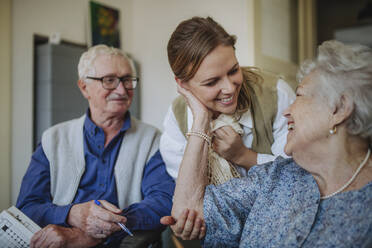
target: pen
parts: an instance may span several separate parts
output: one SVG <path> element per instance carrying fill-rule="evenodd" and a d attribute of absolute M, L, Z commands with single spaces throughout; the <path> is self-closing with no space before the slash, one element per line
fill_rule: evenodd
<path fill-rule="evenodd" d="M 131 236 L 134 236 L 132 232 L 122 223 L 119 222 L 117 223 L 122 229 L 123 230 Z M 94 203 L 99 206 L 101 206 L 101 204 L 98 200 L 94 200 Z"/>

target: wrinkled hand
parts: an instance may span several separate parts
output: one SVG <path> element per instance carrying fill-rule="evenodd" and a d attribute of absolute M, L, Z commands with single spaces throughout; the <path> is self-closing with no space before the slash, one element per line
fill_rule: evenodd
<path fill-rule="evenodd" d="M 67 221 L 70 225 L 78 228 L 82 230 L 87 234 L 94 238 L 105 238 L 117 231 L 122 230 L 117 223 L 118 222 L 125 224 L 127 220 L 125 217 L 120 215 L 122 211 L 118 208 L 110 203 L 104 200 L 100 200 L 101 206 L 96 205 L 94 201 L 73 205 L 69 213 Z"/>
<path fill-rule="evenodd" d="M 100 243 L 102 241 L 99 239 L 95 239 L 87 235 L 81 230 L 77 228 L 68 228 L 60 226 L 54 225 L 48 225 L 34 234 L 31 240 L 30 244 L 30 248 L 42 248 L 47 247 L 52 248 L 66 248 L 89 247 L 94 246 Z"/>
<path fill-rule="evenodd" d="M 214 151 L 218 153 L 222 157 L 231 162 L 239 164 L 240 158 L 246 149 L 248 149 L 244 144 L 241 136 L 230 126 L 224 126 L 214 131 L 213 147 Z"/>
<path fill-rule="evenodd" d="M 201 118 L 208 118 L 208 120 L 210 120 L 212 116 L 212 112 L 206 108 L 206 106 L 202 103 L 200 101 L 197 97 L 192 94 L 192 92 L 184 88 L 179 85 L 177 85 L 177 91 L 183 96 L 191 110 L 193 114 L 194 120 Z"/>
<path fill-rule="evenodd" d="M 184 240 L 188 240 L 201 239 L 205 236 L 206 232 L 206 228 L 204 220 L 198 216 L 198 214 L 195 210 L 191 210 L 185 209 L 181 214 L 177 221 L 171 216 L 166 216 L 161 218 L 160 222 L 164 225 L 169 225 L 173 231 L 176 236 L 181 238 Z"/>

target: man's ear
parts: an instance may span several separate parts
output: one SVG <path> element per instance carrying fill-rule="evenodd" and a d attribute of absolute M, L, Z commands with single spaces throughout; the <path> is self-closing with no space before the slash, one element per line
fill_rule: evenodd
<path fill-rule="evenodd" d="M 334 110 L 332 120 L 333 118 L 333 123 L 335 126 L 340 124 L 347 120 L 350 117 L 354 110 L 354 104 L 350 96 L 346 94 L 343 94 L 340 99 Z"/>
<path fill-rule="evenodd" d="M 189 86 L 187 82 L 183 81 L 180 79 L 176 77 L 175 76 L 175 80 L 178 85 L 183 88 L 189 90 Z"/>
<path fill-rule="evenodd" d="M 79 79 L 77 83 L 80 90 L 83 96 L 87 99 L 89 99 L 89 95 L 87 91 L 87 86 L 85 82 L 81 79 Z"/>

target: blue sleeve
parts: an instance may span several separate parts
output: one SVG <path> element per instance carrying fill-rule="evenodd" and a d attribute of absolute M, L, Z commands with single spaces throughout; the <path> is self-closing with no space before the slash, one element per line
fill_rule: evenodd
<path fill-rule="evenodd" d="M 40 143 L 33 154 L 27 171 L 23 178 L 21 187 L 16 206 L 18 208 L 40 226 L 43 227 L 49 224 L 55 224 L 64 226 L 68 226 L 66 222 L 68 214 L 72 205 L 58 206 L 52 203 L 52 197 L 50 191 L 50 165 L 41 145 Z"/>
<path fill-rule="evenodd" d="M 204 197 L 203 210 L 205 222 L 207 227 L 207 231 L 203 241 L 203 247 L 238 247 L 245 222 L 257 196 L 258 181 L 257 176 L 250 172 L 247 177 L 237 179 L 233 179 L 223 184 L 217 186 L 211 185 L 207 186 Z"/>
<path fill-rule="evenodd" d="M 172 206 L 172 199 L 174 192 L 175 185 L 174 181 L 166 171 L 165 164 L 161 156 L 159 151 L 157 151 L 148 162 L 144 169 L 141 189 L 143 197 L 143 201 L 131 205 L 123 211 L 124 216 L 126 216 L 128 220 L 127 222 L 128 228 L 135 230 L 151 230 L 163 227 L 160 223 L 160 218 L 167 215 L 170 215 Z"/>
<path fill-rule="evenodd" d="M 151 230 L 165 228 L 160 222 L 160 218 L 171 214 L 172 203 L 173 193 L 174 195 L 175 182 L 166 171 L 165 165 L 159 151 L 157 151 L 145 166 L 142 181 L 141 189 L 143 197 L 143 201 L 131 205 L 127 208 L 123 210 L 123 214 L 127 219 L 126 225 L 131 231 L 142 230 Z M 118 232 L 110 237 L 110 243 L 127 235 L 123 232 Z"/>

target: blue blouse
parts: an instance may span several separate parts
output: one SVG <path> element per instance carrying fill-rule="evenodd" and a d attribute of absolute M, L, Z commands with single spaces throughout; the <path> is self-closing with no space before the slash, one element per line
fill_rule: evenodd
<path fill-rule="evenodd" d="M 204 247 L 359 247 L 372 247 L 372 181 L 359 190 L 341 193 L 321 201 L 318 187 L 312 175 L 300 167 L 291 159 L 277 158 L 275 161 L 253 167 L 246 178 L 233 179 L 226 183 L 218 186 L 209 185 L 206 189 L 204 200 L 204 216 L 207 227 L 207 231 L 204 241 Z"/>

